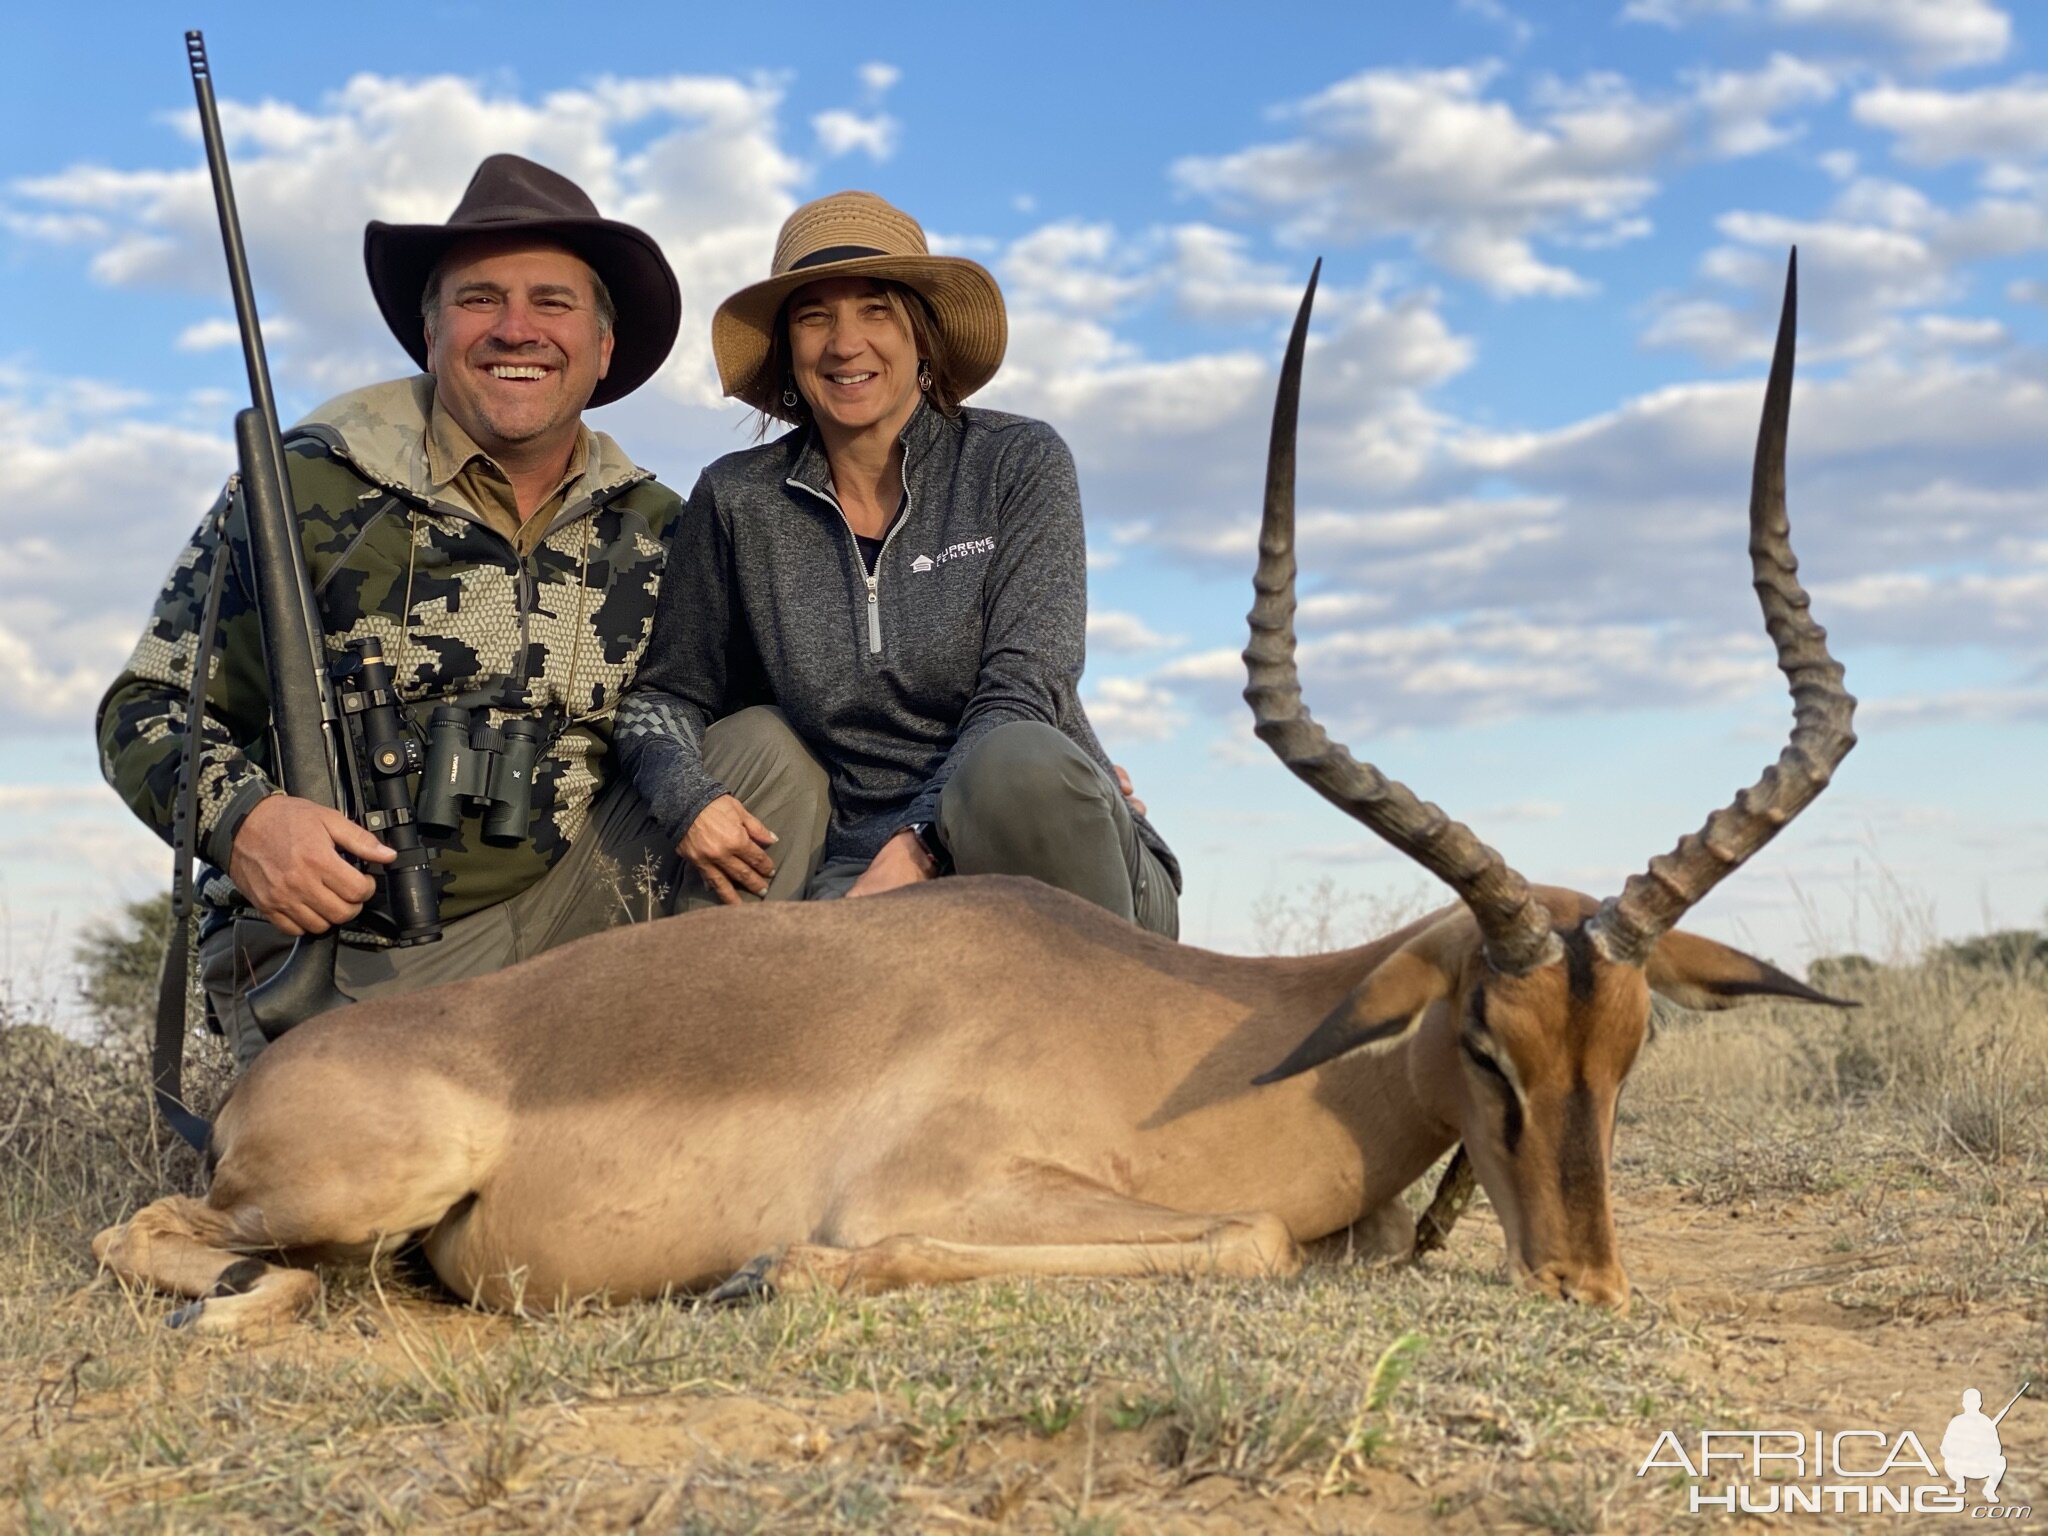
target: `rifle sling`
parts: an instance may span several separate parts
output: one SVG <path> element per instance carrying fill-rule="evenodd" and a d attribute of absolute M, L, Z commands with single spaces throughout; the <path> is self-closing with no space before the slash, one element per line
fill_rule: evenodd
<path fill-rule="evenodd" d="M 205 1153 L 212 1126 L 183 1103 L 182 1072 L 189 1013 L 190 934 L 194 903 L 192 869 L 197 850 L 197 785 L 203 720 L 226 572 L 232 558 L 226 529 L 232 497 L 224 499 L 217 528 L 214 559 L 197 635 L 183 733 L 180 774 L 172 821 L 173 862 L 170 921 L 160 974 L 151 1066 L 153 1099 L 159 1116 L 194 1150 Z"/>

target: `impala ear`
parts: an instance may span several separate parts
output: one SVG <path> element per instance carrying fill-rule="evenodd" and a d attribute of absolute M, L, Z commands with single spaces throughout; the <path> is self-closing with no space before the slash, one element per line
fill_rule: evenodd
<path fill-rule="evenodd" d="M 1254 1086 L 1274 1083 L 1361 1049 L 1386 1046 L 1404 1038 L 1416 1028 L 1429 1004 L 1449 994 L 1450 976 L 1438 961 L 1405 946 L 1370 972 L 1280 1065 L 1253 1079 Z"/>
<path fill-rule="evenodd" d="M 1654 992 L 1685 1008 L 1712 1012 L 1736 1006 L 1753 997 L 1779 997 L 1840 1008 L 1859 1007 L 1860 1003 L 1828 996 L 1766 963 L 1737 950 L 1705 938 L 1672 930 L 1660 936 L 1645 966 L 1646 979 Z"/>

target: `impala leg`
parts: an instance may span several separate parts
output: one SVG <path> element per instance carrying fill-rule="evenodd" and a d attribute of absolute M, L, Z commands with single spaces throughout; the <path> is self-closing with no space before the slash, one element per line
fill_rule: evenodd
<path fill-rule="evenodd" d="M 724 1301 L 776 1290 L 828 1290 L 870 1295 L 913 1285 L 949 1284 L 1003 1276 L 1132 1277 L 1212 1275 L 1255 1279 L 1291 1275 L 1302 1267 L 1303 1255 L 1283 1222 L 1269 1213 L 1187 1213 L 1139 1201 L 1063 1172 L 1048 1170 L 1045 1175 L 929 1222 L 927 1229 L 990 1238 L 979 1241 L 902 1232 L 858 1247 L 801 1242 L 747 1266 L 713 1296 Z"/>
<path fill-rule="evenodd" d="M 233 1214 L 189 1197 L 177 1196 L 155 1201 L 127 1221 L 102 1230 L 92 1241 L 92 1251 L 102 1266 L 122 1279 L 194 1299 L 194 1305 L 179 1310 L 170 1320 L 173 1326 L 191 1326 L 197 1332 L 226 1333 L 294 1320 L 305 1313 L 319 1296 L 319 1279 L 309 1271 L 277 1265 L 250 1255 L 248 1250 L 272 1246 L 241 1228 Z"/>

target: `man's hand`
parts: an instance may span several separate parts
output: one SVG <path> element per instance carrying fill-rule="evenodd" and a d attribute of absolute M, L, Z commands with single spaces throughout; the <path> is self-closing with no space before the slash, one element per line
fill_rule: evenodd
<path fill-rule="evenodd" d="M 879 894 L 936 877 L 937 871 L 929 855 L 914 833 L 906 828 L 889 839 L 847 893 L 848 899 Z"/>
<path fill-rule="evenodd" d="M 1126 800 L 1129 808 L 1134 814 L 1143 815 L 1146 811 L 1146 804 L 1136 796 L 1132 782 L 1127 772 L 1121 765 L 1113 764 L 1112 768 L 1118 788 Z"/>
<path fill-rule="evenodd" d="M 376 889 L 372 876 L 345 861 L 344 854 L 376 863 L 389 863 L 397 855 L 376 836 L 337 811 L 298 797 L 277 793 L 256 804 L 237 830 L 230 852 L 228 875 L 264 919 L 289 936 L 323 933 L 357 915 Z"/>
<path fill-rule="evenodd" d="M 678 844 L 678 853 L 696 868 L 718 900 L 725 904 L 739 904 L 742 890 L 759 897 L 764 894 L 777 866 L 765 849 L 778 841 L 777 836 L 749 812 L 738 798 L 727 793 L 704 807 Z"/>

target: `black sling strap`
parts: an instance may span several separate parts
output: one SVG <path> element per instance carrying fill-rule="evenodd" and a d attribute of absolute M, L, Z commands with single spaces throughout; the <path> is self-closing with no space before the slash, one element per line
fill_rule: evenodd
<path fill-rule="evenodd" d="M 189 1023 L 190 930 L 194 905 L 192 869 L 197 843 L 197 784 L 203 718 L 226 570 L 232 558 L 227 529 L 232 494 L 222 504 L 209 586 L 196 638 L 189 695 L 184 723 L 180 775 L 172 822 L 173 863 L 170 921 L 159 978 L 156 1020 L 152 1051 L 152 1089 L 157 1113 L 184 1141 L 203 1154 L 206 1149 L 212 1125 L 184 1104 L 182 1081 L 186 1033 Z"/>

